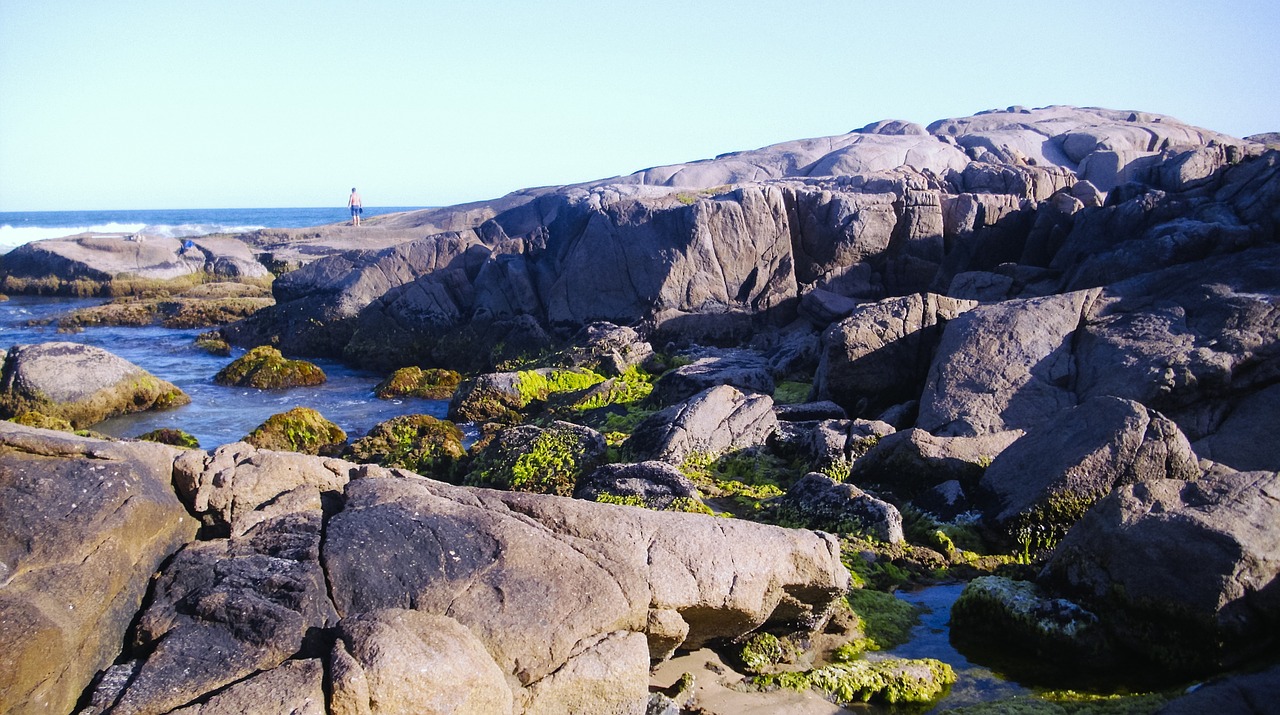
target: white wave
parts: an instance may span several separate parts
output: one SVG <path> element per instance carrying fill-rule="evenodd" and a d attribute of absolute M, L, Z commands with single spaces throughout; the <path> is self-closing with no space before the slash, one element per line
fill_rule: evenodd
<path fill-rule="evenodd" d="M 85 233 L 122 233 L 131 234 L 140 233 L 145 235 L 177 238 L 207 235 L 217 233 L 242 233 L 266 228 L 260 225 L 232 226 L 206 223 L 169 225 L 165 224 L 127 223 L 111 222 L 97 225 L 72 227 L 16 227 L 9 225 L 0 225 L 0 252 L 6 252 L 16 247 L 33 241 L 54 238 L 60 238 Z"/>

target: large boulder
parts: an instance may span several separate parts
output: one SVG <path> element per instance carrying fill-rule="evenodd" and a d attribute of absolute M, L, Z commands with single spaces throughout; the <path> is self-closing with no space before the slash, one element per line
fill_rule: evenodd
<path fill-rule="evenodd" d="M 638 425 L 625 444 L 626 450 L 637 458 L 658 460 L 680 465 L 691 456 L 715 457 L 737 450 L 764 444 L 777 427 L 777 420 L 772 409 L 772 400 L 768 395 L 746 394 L 728 385 L 720 385 L 703 391 L 685 401 L 654 414 Z"/>
<path fill-rule="evenodd" d="M 448 615 L 477 637 L 528 712 L 554 710 L 538 702 L 562 702 L 579 678 L 599 700 L 591 705 L 591 712 L 625 711 L 647 697 L 648 650 L 641 635 L 654 628 L 654 637 L 667 638 L 678 621 L 688 628 L 681 647 L 696 648 L 713 639 L 738 636 L 769 622 L 814 622 L 849 583 L 832 537 L 704 516 L 618 507 L 530 494 L 465 489 L 420 479 L 358 479 L 348 484 L 346 508 L 329 521 L 324 558 L 336 606 L 343 617 L 393 608 Z M 613 661 L 612 688 L 588 683 Z"/>
<path fill-rule="evenodd" d="M 342 452 L 346 444 L 347 434 L 336 424 L 330 421 L 314 409 L 303 407 L 295 407 L 285 412 L 271 416 L 247 435 L 242 441 L 263 449 L 300 452 L 304 454 L 334 456 Z"/>
<path fill-rule="evenodd" d="M 1068 390 L 1075 368 L 1071 359 L 1071 337 L 1083 319 L 1085 311 L 1097 299 L 1098 291 L 1080 292 L 980 306 L 953 319 L 946 326 L 921 397 L 917 427 L 939 436 L 974 436 L 1030 427 L 1077 403 L 1074 395 Z"/>
<path fill-rule="evenodd" d="M 0 701 L 7 712 L 71 712 L 95 673 L 112 664 L 147 590 L 149 579 L 168 557 L 195 536 L 198 524 L 189 517 L 170 486 L 172 463 L 180 450 L 152 443 L 111 443 L 0 422 L 0 617 L 0 648 L 6 654 L 0 672 Z"/>
<path fill-rule="evenodd" d="M 1280 482 L 1280 474 L 1269 472 L 1236 472 L 1215 470 L 1197 481 L 1159 480 L 1122 487 L 1095 505 L 1069 532 L 1046 563 L 1039 583 L 1075 599 L 1095 612 L 1121 643 L 1176 674 L 1200 673 L 1238 663 L 1276 643 L 1275 624 L 1280 617 Z"/>
<path fill-rule="evenodd" d="M 101 348 L 69 342 L 49 342 L 39 344 L 14 346 L 6 353 L 0 379 L 0 415 L 11 417 L 31 411 L 68 420 L 76 428 L 83 428 L 115 415 L 178 406 L 189 402 L 190 398 L 178 387 Z"/>
<path fill-rule="evenodd" d="M 1093 504 L 1119 486 L 1161 479 L 1193 480 L 1201 473 L 1196 456 L 1180 430 L 1167 418 L 1134 402 L 1113 397 L 1096 397 L 1067 410 L 1017 440 L 992 460 L 979 485 L 994 501 L 991 511 L 995 523 L 1034 547 L 1052 546 Z"/>
<path fill-rule="evenodd" d="M 943 328 L 947 322 L 976 305 L 973 301 L 959 300 L 924 292 L 857 306 L 848 317 L 827 329 L 823 336 L 820 364 L 815 379 L 815 391 L 819 399 L 829 399 L 840 405 L 853 417 L 875 416 L 890 406 L 918 397 Z"/>
<path fill-rule="evenodd" d="M 939 437 L 919 429 L 909 429 L 880 437 L 852 466 L 848 480 L 857 484 L 875 485 L 903 497 L 912 497 L 948 481 L 958 481 L 966 490 L 976 487 L 985 470 L 999 454 L 1023 434 L 1019 431 L 1009 431 L 970 437 Z"/>
<path fill-rule="evenodd" d="M 352 443 L 347 450 L 347 456 L 354 461 L 404 469 L 427 476 L 445 479 L 451 475 L 458 462 L 465 454 L 462 431 L 453 423 L 423 414 L 400 415 L 376 425 L 363 437 Z"/>

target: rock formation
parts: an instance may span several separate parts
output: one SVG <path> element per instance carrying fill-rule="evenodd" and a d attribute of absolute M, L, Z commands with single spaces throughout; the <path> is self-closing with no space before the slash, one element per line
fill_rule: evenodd
<path fill-rule="evenodd" d="M 3 669 L 0 693 L 8 708 L 70 712 L 79 699 L 89 713 L 222 713 L 251 702 L 259 710 L 270 702 L 295 712 L 640 712 L 645 708 L 650 655 L 735 637 L 765 625 L 815 629 L 850 583 L 832 536 L 691 514 L 667 513 L 554 497 L 451 486 L 397 470 L 230 444 L 210 453 L 147 443 L 120 444 L 0 423 L 0 518 L 6 538 L 5 580 L 0 589 L 0 636 L 17 666 Z M 172 490 L 171 480 L 188 508 L 206 523 L 201 535 Z M 149 576 L 158 573 L 144 603 Z"/>

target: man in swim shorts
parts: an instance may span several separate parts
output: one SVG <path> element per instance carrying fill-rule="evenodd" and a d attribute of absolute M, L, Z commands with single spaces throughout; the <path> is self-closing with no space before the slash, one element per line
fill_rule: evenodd
<path fill-rule="evenodd" d="M 362 212 L 362 200 L 355 187 L 353 187 L 348 201 L 348 205 L 351 211 L 352 219 L 352 226 L 360 226 L 360 215 Z"/>

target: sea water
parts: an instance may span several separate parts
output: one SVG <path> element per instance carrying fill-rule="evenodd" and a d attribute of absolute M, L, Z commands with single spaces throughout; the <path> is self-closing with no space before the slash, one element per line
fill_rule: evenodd
<path fill-rule="evenodd" d="M 266 228 L 308 227 L 350 221 L 350 212 L 346 206 L 333 207 L 291 208 L 124 210 L 84 211 L 0 212 L 0 254 L 34 240 L 61 237 L 85 232 L 108 233 L 143 233 L 149 235 L 176 237 L 198 236 L 216 233 L 239 233 Z M 419 207 L 365 207 L 363 217 L 413 210 Z"/>
<path fill-rule="evenodd" d="M 380 422 L 402 414 L 428 414 L 441 419 L 446 415 L 448 402 L 413 398 L 380 400 L 372 392 L 382 377 L 375 373 L 355 369 L 333 360 L 310 359 L 324 370 L 329 380 L 321 386 L 271 390 L 227 387 L 213 383 L 213 376 L 244 351 L 237 348 L 231 357 L 214 356 L 193 345 L 200 329 L 179 330 L 160 327 L 89 327 L 80 332 L 60 333 L 55 326 L 37 324 L 74 309 L 102 303 L 104 299 L 76 299 L 24 296 L 14 296 L 0 304 L 0 350 L 19 344 L 67 341 L 99 346 L 180 387 L 191 397 L 191 404 L 171 409 L 150 411 L 113 418 L 92 426 L 92 430 L 116 437 L 134 437 L 158 428 L 178 428 L 194 435 L 205 450 L 241 439 L 270 416 L 298 406 L 314 408 L 353 437 L 359 437 Z"/>

